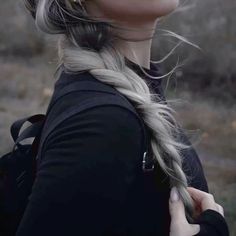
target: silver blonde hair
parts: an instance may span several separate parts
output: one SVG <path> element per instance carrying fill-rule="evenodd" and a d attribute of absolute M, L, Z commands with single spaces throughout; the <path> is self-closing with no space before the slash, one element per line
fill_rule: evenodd
<path fill-rule="evenodd" d="M 182 143 L 178 140 L 178 125 L 174 117 L 175 110 L 167 103 L 160 101 L 156 101 L 159 95 L 152 92 L 146 82 L 134 71 L 126 65 L 124 56 L 114 46 L 115 39 L 120 38 L 111 30 L 116 27 L 112 22 L 99 20 L 90 17 L 81 5 L 67 0 L 37 0 L 24 0 L 26 6 L 36 21 L 36 26 L 44 32 L 51 34 L 60 34 L 58 42 L 58 50 L 59 60 L 57 72 L 63 67 L 66 71 L 71 72 L 88 71 L 97 79 L 105 83 L 114 87 L 131 101 L 143 120 L 151 135 L 151 150 L 153 156 L 165 173 L 169 176 L 170 182 L 170 187 L 176 186 L 184 204 L 187 218 L 192 223 L 193 219 L 194 206 L 193 201 L 187 190 L 188 183 L 186 175 L 183 170 L 182 163 L 183 160 L 181 151 L 190 147 L 189 145 Z M 165 31 L 165 33 L 178 38 L 182 41 L 186 41 L 184 38 L 170 31 Z M 162 77 L 151 77 L 157 79 Z"/>

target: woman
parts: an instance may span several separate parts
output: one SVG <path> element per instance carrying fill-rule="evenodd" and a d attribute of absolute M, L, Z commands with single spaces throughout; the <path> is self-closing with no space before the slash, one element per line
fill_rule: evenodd
<path fill-rule="evenodd" d="M 142 0 L 87 0 L 83 2 L 64 0 L 26 0 L 26 5 L 35 19 L 38 29 L 51 34 L 59 34 L 59 62 L 54 94 L 77 81 L 88 81 L 97 86 L 95 90 L 89 88 L 63 97 L 52 108 L 48 109 L 49 114 L 43 132 L 47 131 L 56 122 L 56 118 L 63 113 L 68 117 L 52 130 L 41 147 L 38 157 L 38 171 L 26 211 L 17 232 L 16 236 L 31 235 L 150 235 L 195 235 L 208 229 L 209 235 L 217 235 L 215 220 L 220 218 L 222 228 L 226 224 L 222 215 L 216 211 L 207 212 L 215 226 L 207 227 L 205 223 L 192 225 L 197 216 L 195 207 L 197 202 L 201 205 L 201 197 L 195 199 L 198 194 L 189 193 L 189 185 L 208 193 L 208 188 L 201 164 L 194 150 L 174 119 L 171 108 L 164 98 L 161 87 L 161 75 L 158 67 L 150 61 L 151 40 L 158 18 L 171 12 L 179 5 L 177 0 L 159 0 L 147 2 Z M 177 189 L 184 208 L 185 221 L 179 222 L 175 214 L 183 213 L 180 208 L 171 212 L 172 220 L 168 212 L 170 189 L 174 185 Z M 142 126 L 139 121 L 127 107 L 129 102 L 142 118 L 149 136 L 149 148 L 144 156 L 142 152 L 143 140 Z M 113 95 L 97 90 L 106 85 L 119 93 L 124 106 L 117 106 L 109 104 Z M 102 98 L 105 103 L 70 116 L 70 109 L 81 106 L 88 101 L 96 101 Z M 146 161 L 146 154 L 152 159 L 153 163 L 144 177 L 140 164 L 142 160 Z M 170 209 L 175 209 L 175 205 L 170 205 Z M 187 225 L 192 227 L 182 227 Z"/>

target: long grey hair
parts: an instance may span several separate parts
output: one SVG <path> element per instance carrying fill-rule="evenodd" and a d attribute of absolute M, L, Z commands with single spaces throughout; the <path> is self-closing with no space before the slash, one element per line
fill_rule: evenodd
<path fill-rule="evenodd" d="M 193 223 L 193 218 L 194 206 L 193 201 L 187 190 L 188 183 L 187 178 L 188 176 L 184 173 L 182 165 L 182 156 L 181 151 L 190 147 L 190 146 L 179 141 L 177 137 L 179 127 L 174 117 L 175 110 L 167 103 L 161 101 L 157 102 L 158 94 L 152 93 L 146 82 L 136 73 L 126 65 L 125 58 L 119 50 L 114 47 L 114 41 L 120 37 L 111 30 L 119 27 L 109 21 L 99 20 L 88 15 L 81 5 L 68 0 L 24 0 L 27 8 L 35 19 L 37 27 L 44 32 L 51 34 L 59 34 L 58 47 L 58 53 L 59 57 L 57 70 L 63 65 L 64 69 L 71 72 L 88 71 L 96 78 L 105 83 L 114 87 L 131 101 L 142 118 L 151 135 L 151 150 L 153 156 L 165 173 L 169 176 L 170 182 L 170 187 L 176 186 L 184 203 L 187 219 Z"/>

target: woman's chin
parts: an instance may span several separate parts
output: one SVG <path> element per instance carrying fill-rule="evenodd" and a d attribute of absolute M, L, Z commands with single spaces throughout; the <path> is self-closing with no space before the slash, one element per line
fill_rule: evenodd
<path fill-rule="evenodd" d="M 169 0 L 171 1 L 166 1 L 166 7 L 163 7 L 163 13 L 164 11 L 163 15 L 166 15 L 172 12 L 178 8 L 180 2 L 178 1 L 180 0 Z"/>

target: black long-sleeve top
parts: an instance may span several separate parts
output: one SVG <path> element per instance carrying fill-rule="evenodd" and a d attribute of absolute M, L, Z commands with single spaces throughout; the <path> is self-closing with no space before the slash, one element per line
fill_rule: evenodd
<path fill-rule="evenodd" d="M 142 142 L 142 129 L 137 118 L 127 108 L 111 105 L 93 107 L 92 108 L 72 116 L 64 121 L 51 132 L 41 149 L 41 155 L 36 178 L 25 213 L 17 232 L 15 236 L 74 236 L 159 236 L 169 236 L 170 218 L 168 204 L 170 193 L 168 179 L 161 169 L 157 169 L 153 175 L 143 177 L 141 168 L 143 155 L 141 150 Z M 208 192 L 208 187 L 200 161 L 195 150 L 191 149 L 184 153 L 184 171 L 192 177 L 189 181 L 190 186 Z M 202 220 L 201 231 L 198 235 L 224 236 L 228 235 L 226 222 L 220 214 L 212 210 L 204 211 L 198 220 Z M 102 93 L 84 91 L 65 96 L 54 109 L 56 115 L 92 96 L 106 96 Z M 152 88 L 164 98 L 161 86 L 161 80 L 155 81 L 146 77 L 135 63 L 127 60 L 130 66 L 146 79 Z M 68 74 L 65 76 L 61 76 L 55 85 L 55 91 L 74 81 L 74 76 Z M 150 69 L 142 68 L 151 75 L 159 75 L 159 69 L 152 64 Z M 87 74 L 81 73 L 78 79 L 87 79 Z M 189 143 L 188 139 L 183 135 L 182 139 Z M 217 230 L 221 230 L 222 234 L 217 234 Z"/>

